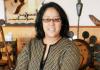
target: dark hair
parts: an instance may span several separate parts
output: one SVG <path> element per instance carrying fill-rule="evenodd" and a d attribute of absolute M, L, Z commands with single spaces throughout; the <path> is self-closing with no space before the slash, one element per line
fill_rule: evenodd
<path fill-rule="evenodd" d="M 68 35 L 67 35 L 69 31 L 69 22 L 66 14 L 62 8 L 57 4 L 53 2 L 48 2 L 50 3 L 47 3 L 42 6 L 37 14 L 37 15 L 36 19 L 35 24 L 37 35 L 35 36 L 39 39 L 43 39 L 45 36 L 45 34 L 43 28 L 42 22 L 42 18 L 46 10 L 47 9 L 52 7 L 56 9 L 58 12 L 60 16 L 62 21 L 62 25 L 61 29 L 60 34 L 62 37 L 67 37 L 68 39 Z"/>

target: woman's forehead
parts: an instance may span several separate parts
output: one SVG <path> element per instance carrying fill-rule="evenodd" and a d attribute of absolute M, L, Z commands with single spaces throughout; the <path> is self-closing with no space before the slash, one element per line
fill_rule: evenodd
<path fill-rule="evenodd" d="M 46 9 L 44 13 L 44 16 L 56 16 L 54 17 L 59 16 L 59 12 L 54 8 L 51 7 L 51 8 Z"/>

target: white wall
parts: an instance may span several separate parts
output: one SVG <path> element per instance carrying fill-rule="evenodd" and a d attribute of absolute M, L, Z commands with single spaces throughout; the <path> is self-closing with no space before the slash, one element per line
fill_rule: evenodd
<path fill-rule="evenodd" d="M 80 25 L 83 26 L 95 26 L 93 22 L 90 20 L 89 15 L 90 14 L 94 15 L 95 16 L 99 19 L 100 19 L 100 0 L 81 0 L 83 4 L 83 8 L 81 17 L 80 18 Z M 71 26 L 77 26 L 78 20 L 76 9 L 76 6 L 77 0 L 45 0 L 45 4 L 46 2 L 53 1 L 57 3 L 63 7 L 66 12 L 68 16 L 69 20 Z M 3 18 L 4 18 L 4 10 L 3 1 L 5 0 L 0 0 L 0 19 Z M 44 1 L 44 0 L 37 0 L 39 1 L 37 2 L 41 1 L 42 4 L 42 1 Z M 39 2 L 40 6 L 41 6 L 41 5 Z"/>
<path fill-rule="evenodd" d="M 5 19 L 5 15 L 4 8 L 4 0 L 0 0 L 0 19 Z"/>
<path fill-rule="evenodd" d="M 81 0 L 83 4 L 82 14 L 80 18 L 80 25 L 83 26 L 94 26 L 94 23 L 90 20 L 89 15 L 90 14 L 94 15 L 95 16 L 99 19 L 100 19 L 100 0 Z M 65 10 L 69 18 L 70 25 L 73 26 L 75 26 L 73 25 L 77 26 L 78 20 L 76 9 L 76 4 L 78 0 L 45 0 L 45 2 L 53 1 L 61 5 Z"/>

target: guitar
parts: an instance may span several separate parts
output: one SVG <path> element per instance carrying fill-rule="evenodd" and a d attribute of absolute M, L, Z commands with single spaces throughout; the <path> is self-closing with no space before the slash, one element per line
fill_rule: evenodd
<path fill-rule="evenodd" d="M 76 47 L 78 47 L 80 51 L 81 57 L 80 62 L 80 66 L 79 70 L 84 70 L 89 66 L 91 57 L 89 45 L 86 41 L 80 39 L 77 39 L 73 40 L 76 45 Z"/>
<path fill-rule="evenodd" d="M 0 26 L 1 36 L 3 45 L 1 46 L 3 46 L 2 51 L 5 50 L 5 55 L 6 53 L 7 58 L 4 62 L 4 64 L 7 64 L 7 70 L 13 70 L 13 67 L 11 57 L 13 56 L 10 56 L 10 52 L 12 49 L 10 46 L 12 45 L 8 45 L 5 41 L 4 34 L 2 26 Z M 4 56 L 1 57 L 4 58 Z M 0 49 L 1 51 L 1 47 Z M 9 47 L 9 51 L 8 49 Z M 2 59 L 1 60 L 2 62 Z"/>

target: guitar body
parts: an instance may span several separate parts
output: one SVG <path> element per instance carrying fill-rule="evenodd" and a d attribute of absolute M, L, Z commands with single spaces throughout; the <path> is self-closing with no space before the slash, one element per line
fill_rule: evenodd
<path fill-rule="evenodd" d="M 89 48 L 89 44 L 85 41 L 80 39 L 76 39 L 74 40 L 73 40 L 76 45 L 79 49 L 81 54 L 80 66 L 80 70 L 82 70 L 86 69 L 87 66 L 89 66 L 91 60 L 91 56 Z"/>
<path fill-rule="evenodd" d="M 0 26 L 1 34 L 2 42 L 0 42 L 0 55 L 1 53 L 0 62 L 0 66 L 3 65 L 1 66 L 7 66 L 7 69 L 3 69 L 6 70 L 12 70 L 14 67 L 14 63 L 13 62 L 15 58 L 14 56 L 16 56 L 15 51 L 16 53 L 15 48 L 16 50 L 15 46 L 16 48 L 15 42 L 13 46 L 13 41 L 11 42 L 6 42 L 5 39 L 3 30 L 2 26 Z M 4 67 L 4 68 L 5 68 L 6 67 Z"/>

